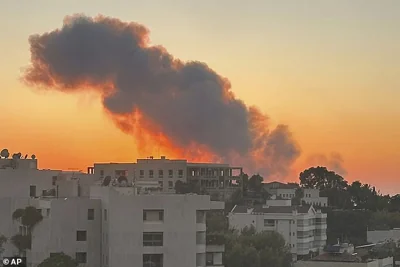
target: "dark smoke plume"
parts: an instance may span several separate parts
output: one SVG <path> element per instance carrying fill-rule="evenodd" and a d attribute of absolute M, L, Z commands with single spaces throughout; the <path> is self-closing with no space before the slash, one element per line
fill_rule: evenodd
<path fill-rule="evenodd" d="M 140 24 L 123 22 L 117 19 L 101 16 L 92 18 L 81 15 L 65 17 L 63 28 L 47 33 L 30 36 L 31 64 L 23 76 L 23 80 L 30 85 L 69 93 L 84 90 L 95 90 L 102 96 L 104 108 L 119 128 L 128 133 L 133 132 L 138 125 L 132 115 L 135 110 L 139 111 L 180 148 L 186 148 L 194 143 L 207 147 L 216 155 L 225 160 L 246 164 L 249 170 L 269 174 L 285 174 L 300 152 L 287 127 L 281 124 L 275 129 L 269 129 L 268 119 L 255 108 L 250 108 L 232 94 L 230 82 L 219 75 L 205 64 L 197 61 L 185 62 L 175 58 L 162 47 L 149 45 L 149 30 Z"/>

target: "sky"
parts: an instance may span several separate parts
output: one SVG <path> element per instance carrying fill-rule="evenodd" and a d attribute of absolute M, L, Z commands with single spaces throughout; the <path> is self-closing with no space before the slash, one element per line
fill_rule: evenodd
<path fill-rule="evenodd" d="M 206 63 L 217 72 L 230 80 L 233 92 L 247 104 L 257 106 L 268 115 L 273 124 L 287 123 L 301 148 L 301 156 L 293 166 L 289 180 L 297 180 L 299 172 L 315 164 L 336 168 L 335 160 L 339 154 L 343 161 L 340 167 L 345 178 L 350 181 L 357 180 L 375 185 L 382 193 L 400 193 L 400 107 L 397 103 L 400 97 L 400 33 L 397 28 L 400 23 L 400 0 L 351 0 L 311 1 L 299 0 L 261 1 L 219 0 L 189 1 L 179 0 L 161 1 L 83 0 L 58 1 L 2 0 L 0 4 L 0 49 L 2 53 L 0 63 L 0 120 L 1 124 L 0 145 L 14 152 L 37 155 L 40 168 L 84 170 L 95 162 L 135 161 L 135 143 L 132 137 L 121 132 L 105 114 L 96 94 L 65 94 L 58 92 L 37 92 L 20 82 L 21 71 L 30 64 L 30 55 L 28 39 L 31 34 L 42 33 L 61 27 L 65 16 L 80 13 L 92 16 L 100 14 L 142 24 L 149 28 L 152 44 L 162 45 L 174 56 L 183 60 L 198 60 Z"/>

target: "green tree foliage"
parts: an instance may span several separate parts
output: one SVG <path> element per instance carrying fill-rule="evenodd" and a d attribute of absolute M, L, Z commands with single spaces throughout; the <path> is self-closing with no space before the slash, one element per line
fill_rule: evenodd
<path fill-rule="evenodd" d="M 14 246 L 18 249 L 20 254 L 28 249 L 31 249 L 31 234 L 33 229 L 43 218 L 40 212 L 34 206 L 29 206 L 24 209 L 18 209 L 13 212 L 12 216 L 13 220 L 18 220 L 23 226 L 27 227 L 28 231 L 27 235 L 17 234 L 10 238 Z"/>
<path fill-rule="evenodd" d="M 37 266 L 40 267 L 77 267 L 78 265 L 76 261 L 74 259 L 67 255 L 63 253 L 57 253 L 57 254 L 46 259 L 41 263 Z"/>
<path fill-rule="evenodd" d="M 347 188 L 347 181 L 341 176 L 332 171 L 328 171 L 326 167 L 317 166 L 319 167 L 313 167 L 309 168 L 300 173 L 300 185 L 305 188 L 316 188 L 322 190 L 334 188 L 338 189 L 343 190 Z"/>
<path fill-rule="evenodd" d="M 282 267 L 287 267 L 291 266 L 291 256 L 289 248 L 285 246 L 285 241 L 281 235 L 274 231 L 256 233 L 254 228 L 247 228 L 240 232 L 236 231 L 230 231 L 227 240 L 225 247 L 225 266 L 230 267 L 267 267 L 271 266 Z"/>
<path fill-rule="evenodd" d="M 261 192 L 263 187 L 262 188 L 263 179 L 264 181 L 263 177 L 258 174 L 254 175 L 249 179 L 247 189 L 256 192 Z"/>
<path fill-rule="evenodd" d="M 292 205 L 298 205 L 302 204 L 301 201 L 302 198 L 304 198 L 304 189 L 302 188 L 297 188 L 295 191 L 295 196 L 296 197 L 292 198 Z"/>
<path fill-rule="evenodd" d="M 338 238 L 342 242 L 346 241 L 351 243 L 355 245 L 363 245 L 367 243 L 367 232 L 368 222 L 371 216 L 371 213 L 367 211 L 345 210 L 332 210 L 327 212 L 327 243 L 332 244 L 337 243 Z"/>
<path fill-rule="evenodd" d="M 21 256 L 22 252 L 23 252 L 29 249 L 31 249 L 31 235 L 26 235 L 18 234 L 13 236 L 12 235 L 11 240 L 12 244 L 17 248 Z"/>
<path fill-rule="evenodd" d="M 187 182 L 177 181 L 175 184 L 175 193 L 178 194 L 186 194 L 190 193 L 201 194 L 202 192 L 201 188 L 199 183 L 193 182 Z"/>

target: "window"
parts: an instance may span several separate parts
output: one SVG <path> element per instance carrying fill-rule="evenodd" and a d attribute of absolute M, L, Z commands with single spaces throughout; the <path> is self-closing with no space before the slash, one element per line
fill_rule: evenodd
<path fill-rule="evenodd" d="M 206 223 L 206 212 L 201 210 L 197 210 L 196 213 L 196 223 L 204 223 L 202 224 Z"/>
<path fill-rule="evenodd" d="M 154 171 L 153 170 L 149 170 L 149 178 L 153 178 L 154 174 Z"/>
<path fill-rule="evenodd" d="M 52 185 L 55 186 L 56 185 L 57 177 L 58 176 L 53 176 L 52 179 Z"/>
<path fill-rule="evenodd" d="M 30 197 L 36 197 L 36 186 L 35 185 L 31 185 L 30 188 Z"/>
<path fill-rule="evenodd" d="M 87 232 L 85 231 L 77 231 L 76 234 L 76 241 L 87 241 Z"/>
<path fill-rule="evenodd" d="M 76 255 L 76 261 L 78 264 L 82 264 L 87 263 L 87 253 L 85 252 L 77 252 Z"/>
<path fill-rule="evenodd" d="M 214 265 L 214 254 L 212 253 L 206 253 L 206 266 L 210 266 Z"/>
<path fill-rule="evenodd" d="M 50 215 L 50 208 L 46 209 L 46 216 L 49 217 Z"/>
<path fill-rule="evenodd" d="M 275 220 L 265 219 L 264 220 L 264 226 L 267 227 L 274 227 L 275 225 Z"/>
<path fill-rule="evenodd" d="M 140 170 L 139 174 L 141 179 L 142 178 L 144 177 L 144 170 Z"/>
<path fill-rule="evenodd" d="M 159 178 L 163 178 L 163 170 L 159 170 Z"/>
<path fill-rule="evenodd" d="M 94 209 L 88 209 L 88 220 L 94 220 Z"/>
<path fill-rule="evenodd" d="M 163 188 L 163 181 L 158 181 L 160 187 Z"/>
<path fill-rule="evenodd" d="M 206 243 L 206 232 L 204 231 L 199 231 L 201 232 L 196 232 L 196 244 L 201 245 L 205 245 Z"/>
<path fill-rule="evenodd" d="M 143 213 L 143 221 L 163 221 L 164 219 L 164 211 L 162 210 L 144 210 Z"/>
<path fill-rule="evenodd" d="M 143 246 L 163 246 L 163 232 L 144 232 L 143 235 Z"/>
<path fill-rule="evenodd" d="M 100 176 L 103 176 L 104 174 L 104 170 L 100 170 Z"/>
<path fill-rule="evenodd" d="M 108 214 L 107 213 L 107 209 L 104 209 L 104 221 L 107 221 Z"/>
<path fill-rule="evenodd" d="M 143 254 L 143 267 L 163 267 L 163 254 Z"/>
<path fill-rule="evenodd" d="M 183 170 L 178 170 L 178 177 L 181 178 L 183 177 Z"/>
<path fill-rule="evenodd" d="M 169 188 L 173 188 L 174 186 L 173 185 L 173 181 L 168 181 L 168 186 Z"/>
<path fill-rule="evenodd" d="M 168 170 L 168 176 L 169 178 L 173 178 L 173 170 Z"/>

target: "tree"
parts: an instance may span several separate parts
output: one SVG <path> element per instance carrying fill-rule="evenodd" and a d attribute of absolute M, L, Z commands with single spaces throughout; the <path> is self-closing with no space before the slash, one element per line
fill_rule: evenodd
<path fill-rule="evenodd" d="M 38 267 L 76 267 L 79 265 L 78 264 L 74 259 L 67 255 L 63 253 L 58 253 L 52 256 L 51 256 L 38 265 Z"/>
<path fill-rule="evenodd" d="M 251 177 L 248 182 L 248 190 L 251 190 L 255 192 L 261 192 L 262 190 L 263 177 L 258 174 L 256 174 Z"/>
<path fill-rule="evenodd" d="M 4 245 L 8 240 L 4 235 L 0 235 L 0 258 L 1 258 L 4 251 Z"/>
<path fill-rule="evenodd" d="M 279 233 L 274 231 L 256 232 L 254 227 L 247 227 L 240 232 L 236 231 L 230 231 L 226 238 L 225 253 L 225 265 L 228 267 L 265 267 L 269 266 L 280 267 L 287 267 L 291 266 L 291 252 L 285 244 L 285 240 Z"/>
<path fill-rule="evenodd" d="M 292 205 L 298 205 L 302 204 L 301 202 L 304 197 L 304 189 L 302 188 L 297 188 L 295 191 L 295 196 L 292 200 Z"/>
<path fill-rule="evenodd" d="M 27 235 L 17 234 L 13 236 L 12 235 L 11 240 L 12 244 L 18 249 L 19 253 L 19 255 L 22 255 L 26 250 L 31 249 L 31 235 L 29 234 Z"/>
<path fill-rule="evenodd" d="M 351 206 L 351 200 L 349 195 L 347 191 L 348 184 L 346 180 L 341 176 L 332 171 L 327 170 L 327 168 L 318 166 L 319 167 L 312 167 L 301 172 L 299 177 L 300 181 L 300 186 L 304 188 L 309 188 L 320 189 L 320 196 L 328 197 L 328 201 L 329 205 L 339 208 L 343 208 Z"/>
<path fill-rule="evenodd" d="M 18 209 L 13 212 L 12 216 L 13 220 L 17 220 L 24 226 L 28 229 L 27 234 L 22 234 L 22 233 L 12 236 L 11 240 L 13 244 L 19 251 L 20 255 L 27 250 L 31 248 L 31 236 L 33 228 L 43 219 L 43 217 L 40 212 L 34 206 L 29 206 L 24 209 Z"/>
<path fill-rule="evenodd" d="M 328 171 L 326 167 L 317 166 L 319 167 L 312 167 L 301 172 L 299 177 L 300 181 L 300 185 L 305 188 L 315 188 L 321 190 L 335 188 L 341 190 L 345 190 L 347 187 L 347 181 L 341 176 L 332 171 Z"/>
<path fill-rule="evenodd" d="M 190 193 L 201 194 L 202 192 L 202 190 L 199 183 L 197 182 L 183 182 L 179 180 L 175 183 L 175 193 L 178 194 L 186 194 Z"/>

